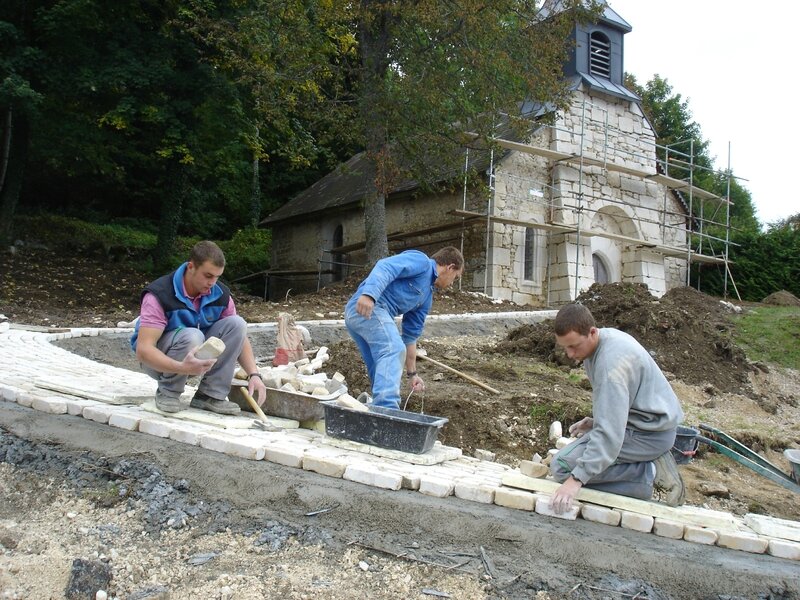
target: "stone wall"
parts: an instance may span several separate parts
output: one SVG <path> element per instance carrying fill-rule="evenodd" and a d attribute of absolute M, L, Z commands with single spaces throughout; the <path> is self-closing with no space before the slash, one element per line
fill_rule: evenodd
<path fill-rule="evenodd" d="M 295 293 L 317 290 L 320 260 L 324 271 L 332 268 L 328 262 L 335 258 L 329 253 L 320 251 L 332 249 L 334 232 L 338 226 L 342 227 L 342 246 L 363 243 L 365 239 L 363 210 L 359 208 L 319 217 L 283 224 L 273 229 L 272 260 L 275 269 L 296 271 L 294 274 L 277 274 L 270 277 L 269 294 L 272 299 L 283 297 L 290 287 Z M 400 232 L 408 233 L 454 222 L 455 218 L 447 212 L 464 207 L 463 193 L 453 193 L 391 199 L 386 208 L 386 228 L 389 235 Z M 449 245 L 464 249 L 466 273 L 462 283 L 462 289 L 483 291 L 483 270 L 477 284 L 473 286 L 474 272 L 484 264 L 485 246 L 485 226 L 465 230 L 463 237 L 460 228 L 426 235 L 413 236 L 404 240 L 390 240 L 389 247 L 392 254 L 412 247 L 431 254 L 441 247 Z M 367 262 L 365 250 L 360 249 L 339 257 L 346 265 L 343 270 L 344 277 L 362 271 Z M 485 194 L 472 190 L 467 199 L 467 208 L 471 210 L 485 210 Z M 335 277 L 322 275 L 322 285 L 330 283 Z"/>

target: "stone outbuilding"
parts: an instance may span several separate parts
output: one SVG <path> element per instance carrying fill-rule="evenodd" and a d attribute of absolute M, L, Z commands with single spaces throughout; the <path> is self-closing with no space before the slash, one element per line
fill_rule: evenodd
<path fill-rule="evenodd" d="M 688 237 L 689 213 L 687 198 L 714 196 L 666 175 L 657 160 L 655 131 L 641 109 L 640 98 L 623 86 L 623 37 L 632 27 L 607 5 L 598 23 L 575 26 L 575 48 L 564 71 L 573 92 L 570 108 L 551 114 L 541 107 L 526 107 L 531 120 L 530 136 L 520 141 L 507 130 L 496 133 L 494 150 L 464 150 L 462 163 L 482 174 L 483 184 L 441 187 L 446 191 L 424 193 L 415 181 L 403 181 L 386 199 L 386 226 L 391 252 L 415 247 L 429 253 L 447 244 L 463 249 L 467 266 L 462 288 L 517 303 L 556 306 L 569 302 L 595 282 L 643 282 L 656 297 L 673 287 L 686 285 L 689 261 L 705 259 L 691 250 Z M 281 297 L 287 289 L 310 290 L 340 279 L 365 262 L 363 208 L 366 186 L 363 154 L 356 155 L 262 221 L 262 226 L 271 228 L 273 241 L 269 285 L 270 298 Z M 457 174 L 449 173 L 449 182 L 458 181 Z"/>

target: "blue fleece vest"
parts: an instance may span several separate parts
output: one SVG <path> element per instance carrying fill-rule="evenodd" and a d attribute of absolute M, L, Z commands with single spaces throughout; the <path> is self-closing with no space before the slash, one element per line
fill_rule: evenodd
<path fill-rule="evenodd" d="M 150 283 L 142 292 L 142 299 L 148 291 L 155 296 L 164 310 L 167 320 L 164 332 L 190 327 L 197 328 L 204 332 L 214 324 L 228 305 L 231 297 L 230 291 L 224 284 L 217 282 L 211 289 L 210 293 L 201 297 L 200 309 L 196 310 L 192 301 L 183 291 L 183 279 L 188 263 L 184 263 L 181 267 L 169 274 L 161 277 Z M 138 320 L 130 342 L 132 350 L 135 352 L 139 329 Z"/>

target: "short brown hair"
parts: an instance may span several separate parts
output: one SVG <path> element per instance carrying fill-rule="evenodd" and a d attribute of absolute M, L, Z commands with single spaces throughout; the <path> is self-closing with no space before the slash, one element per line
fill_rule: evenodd
<path fill-rule="evenodd" d="M 430 257 L 440 266 L 454 265 L 459 270 L 463 270 L 464 266 L 464 258 L 461 252 L 456 248 L 452 246 L 449 246 L 441 248 Z"/>
<path fill-rule="evenodd" d="M 191 251 L 189 260 L 197 267 L 209 261 L 217 267 L 225 268 L 225 257 L 223 252 L 217 244 L 211 241 L 206 240 L 196 243 Z"/>
<path fill-rule="evenodd" d="M 555 318 L 554 329 L 556 335 L 563 336 L 573 331 L 583 336 L 589 335 L 591 329 L 596 326 L 595 320 L 588 308 L 580 304 L 572 303 L 564 306 L 559 310 Z"/>

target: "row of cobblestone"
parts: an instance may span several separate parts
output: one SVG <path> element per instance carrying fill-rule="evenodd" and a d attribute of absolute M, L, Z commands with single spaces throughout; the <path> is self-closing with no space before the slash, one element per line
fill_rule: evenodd
<path fill-rule="evenodd" d="M 773 527 L 758 533 L 742 519 L 726 513 L 692 508 L 670 509 L 669 518 L 581 502 L 571 512 L 556 516 L 550 507 L 548 494 L 509 487 L 508 482 L 518 479 L 519 472 L 501 464 L 462 455 L 461 450 L 436 444 L 430 453 L 442 455 L 432 464 L 414 464 L 412 454 L 401 460 L 402 454 L 359 452 L 356 445 L 341 444 L 316 430 L 298 428 L 296 423 L 286 423 L 280 431 L 269 432 L 250 427 L 253 420 L 245 416 L 221 418 L 217 425 L 191 420 L 191 409 L 177 418 L 160 414 L 142 402 L 155 393 L 155 382 L 146 375 L 98 363 L 62 349 L 51 343 L 62 338 L 113 334 L 129 331 L 123 328 L 107 329 L 85 328 L 56 333 L 42 333 L 12 328 L 0 334 L 0 398 L 41 412 L 84 418 L 112 427 L 168 439 L 247 460 L 263 460 L 388 490 L 409 490 L 444 499 L 451 496 L 485 504 L 492 504 L 564 519 L 577 518 L 699 544 L 712 545 L 800 561 L 800 523 L 775 519 Z M 709 522 L 701 522 L 705 514 Z"/>

